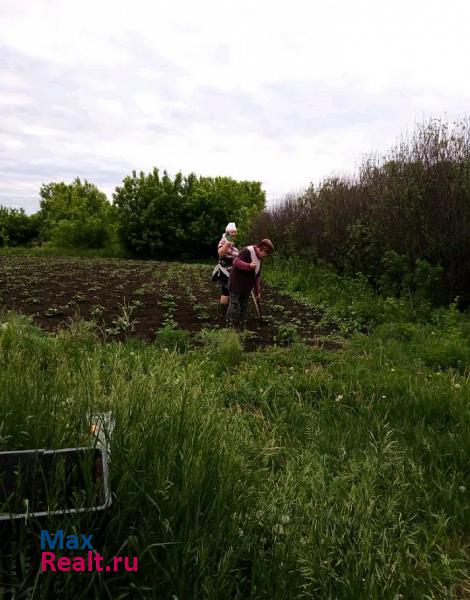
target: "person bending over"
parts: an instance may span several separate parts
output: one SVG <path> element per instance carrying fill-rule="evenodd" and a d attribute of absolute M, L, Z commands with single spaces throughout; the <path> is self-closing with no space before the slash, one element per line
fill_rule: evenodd
<path fill-rule="evenodd" d="M 240 251 L 240 252 L 233 262 L 233 267 L 230 274 L 228 286 L 229 292 L 229 305 L 227 313 L 227 322 L 232 325 L 243 327 L 245 317 L 250 295 L 253 287 L 259 300 L 261 289 L 261 281 L 260 277 L 262 260 L 273 252 L 274 248 L 272 242 L 268 239 L 263 239 L 259 244 L 248 246 Z"/>

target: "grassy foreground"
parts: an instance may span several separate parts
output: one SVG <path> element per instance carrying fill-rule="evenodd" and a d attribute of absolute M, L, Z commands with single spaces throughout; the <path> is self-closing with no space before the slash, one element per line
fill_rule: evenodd
<path fill-rule="evenodd" d="M 138 555 L 138 573 L 88 574 L 38 573 L 39 554 L 33 549 L 38 527 L 23 524 L 17 533 L 15 573 L 4 560 L 0 581 L 20 598 L 50 598 L 60 593 L 63 598 L 175 598 L 337 599 L 470 598 L 469 545 L 470 363 L 470 323 L 452 308 L 431 311 L 420 305 L 375 298 L 362 282 L 343 281 L 326 270 L 314 269 L 300 278 L 280 266 L 273 266 L 268 279 L 326 309 L 326 317 L 350 335 L 343 351 L 331 352 L 301 345 L 244 354 L 233 331 L 208 332 L 203 346 L 183 351 L 137 342 L 103 344 L 83 322 L 53 338 L 40 332 L 21 317 L 4 317 L 0 326 L 0 450 L 82 446 L 88 431 L 87 413 L 112 410 L 117 423 L 112 440 L 111 483 L 114 503 L 106 515 L 49 519 L 48 528 L 95 534 L 102 555 Z M 358 334 L 357 329 L 370 329 L 371 335 Z"/>

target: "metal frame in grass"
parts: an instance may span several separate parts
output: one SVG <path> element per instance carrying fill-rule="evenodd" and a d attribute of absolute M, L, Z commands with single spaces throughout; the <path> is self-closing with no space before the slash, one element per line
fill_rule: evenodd
<path fill-rule="evenodd" d="M 78 447 L 76 448 L 67 448 L 52 450 L 42 449 L 0 452 L 0 456 L 24 455 L 28 454 L 41 456 L 48 455 L 59 455 L 69 453 L 89 452 L 90 451 L 96 452 L 101 455 L 102 477 L 102 489 L 104 501 L 102 505 L 78 508 L 68 508 L 49 511 L 35 511 L 23 513 L 0 513 L 0 521 L 10 521 L 16 519 L 25 519 L 33 517 L 40 517 L 81 513 L 86 512 L 93 512 L 103 510 L 111 506 L 112 500 L 109 483 L 108 453 L 106 449 L 97 447 Z"/>

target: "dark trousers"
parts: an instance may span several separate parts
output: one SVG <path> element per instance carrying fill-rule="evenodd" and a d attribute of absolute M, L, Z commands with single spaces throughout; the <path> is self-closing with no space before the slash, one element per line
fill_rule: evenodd
<path fill-rule="evenodd" d="M 230 292 L 230 299 L 228 308 L 227 313 L 227 323 L 239 325 L 244 321 L 249 301 L 249 295 L 243 295 L 234 292 Z"/>

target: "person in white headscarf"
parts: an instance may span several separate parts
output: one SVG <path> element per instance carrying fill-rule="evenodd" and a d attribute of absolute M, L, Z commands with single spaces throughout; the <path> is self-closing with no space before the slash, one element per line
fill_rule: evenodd
<path fill-rule="evenodd" d="M 222 236 L 218 244 L 218 251 L 219 261 L 213 272 L 212 280 L 217 282 L 221 291 L 219 303 L 219 307 L 223 315 L 226 313 L 229 301 L 228 281 L 233 264 L 238 255 L 238 250 L 235 245 L 237 236 L 237 230 L 235 222 L 229 222 L 226 227 L 225 232 Z"/>

